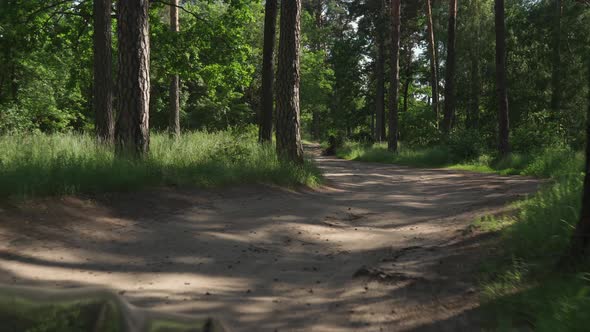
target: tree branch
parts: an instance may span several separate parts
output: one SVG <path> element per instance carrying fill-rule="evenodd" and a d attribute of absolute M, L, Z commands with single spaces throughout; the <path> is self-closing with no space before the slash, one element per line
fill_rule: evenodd
<path fill-rule="evenodd" d="M 162 0 L 151 0 L 152 3 L 158 3 L 166 5 L 171 6 L 178 8 L 183 11 L 189 14 L 195 18 L 206 23 L 208 23 L 209 22 L 205 19 L 197 15 L 196 13 L 189 10 L 182 6 L 174 4 L 173 3 Z"/>

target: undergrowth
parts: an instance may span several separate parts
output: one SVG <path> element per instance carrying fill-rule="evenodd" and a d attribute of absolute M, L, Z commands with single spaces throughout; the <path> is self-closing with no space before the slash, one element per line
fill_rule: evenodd
<path fill-rule="evenodd" d="M 166 185 L 184 185 L 202 187 L 212 187 L 236 184 L 265 183 L 287 186 L 316 186 L 322 178 L 317 168 L 308 161 L 301 167 L 279 160 L 272 145 L 262 146 L 256 143 L 256 138 L 227 131 L 215 133 L 197 132 L 183 134 L 179 139 L 170 138 L 165 134 L 152 134 L 150 154 L 144 160 L 137 160 L 117 157 L 112 148 L 96 144 L 92 136 L 79 134 L 27 135 L 10 135 L 0 136 L 0 198 L 29 198 L 41 196 L 135 190 L 143 187 Z"/>
<path fill-rule="evenodd" d="M 545 186 L 536 195 L 515 204 L 517 213 L 512 216 L 482 218 L 476 222 L 477 226 L 485 230 L 496 230 L 500 232 L 500 254 L 484 264 L 481 283 L 483 290 L 482 300 L 486 321 L 490 330 L 511 331 L 515 329 L 528 329 L 536 331 L 586 331 L 590 323 L 590 263 L 579 264 L 573 271 L 563 271 L 558 268 L 558 262 L 567 249 L 572 231 L 579 219 L 583 177 L 580 173 L 576 176 L 565 177 Z"/>

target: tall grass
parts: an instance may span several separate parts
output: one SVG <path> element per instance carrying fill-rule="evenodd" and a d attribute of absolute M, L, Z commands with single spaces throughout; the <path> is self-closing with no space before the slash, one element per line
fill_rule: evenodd
<path fill-rule="evenodd" d="M 512 216 L 482 218 L 476 223 L 485 229 L 499 229 L 501 235 L 499 247 L 503 249 L 499 256 L 486 262 L 482 276 L 483 302 L 491 328 L 504 331 L 524 328 L 536 331 L 585 331 L 590 324 L 590 263 L 583 263 L 576 267 L 575 272 L 559 270 L 557 263 L 567 250 L 574 227 L 578 221 L 581 208 L 581 202 L 583 175 L 579 174 L 560 178 L 531 197 L 515 204 L 518 212 Z"/>
<path fill-rule="evenodd" d="M 320 181 L 320 173 L 309 161 L 302 167 L 279 161 L 272 146 L 260 146 L 253 138 L 227 132 L 211 133 L 196 132 L 184 134 L 178 139 L 173 139 L 163 134 L 152 135 L 150 154 L 143 161 L 116 157 L 112 148 L 96 144 L 93 138 L 87 135 L 71 134 L 36 135 L 12 135 L 0 136 L 0 198 L 16 197 L 27 198 L 39 196 L 134 190 L 142 187 L 164 185 L 184 185 L 207 187 L 246 183 L 269 183 L 288 186 L 305 185 L 314 186 Z"/>
<path fill-rule="evenodd" d="M 364 144 L 356 142 L 346 142 L 343 146 L 336 151 L 337 156 L 344 159 L 371 162 L 386 163 L 418 167 L 440 167 L 506 175 L 525 175 L 549 178 L 556 178 L 578 174 L 583 168 L 584 163 L 583 154 L 575 152 L 565 148 L 549 148 L 532 154 L 512 153 L 508 158 L 498 159 L 490 155 L 484 154 L 469 158 L 464 157 L 447 146 L 439 146 L 415 149 L 409 148 L 402 145 L 397 153 L 393 153 L 387 150 L 387 145 L 382 143 L 374 144 Z"/>
<path fill-rule="evenodd" d="M 366 144 L 347 141 L 341 148 L 337 149 L 336 154 L 339 158 L 359 161 L 396 164 L 409 166 L 424 167 L 443 167 L 452 163 L 452 158 L 448 148 L 444 147 L 439 147 L 419 149 L 410 149 L 402 146 L 397 153 L 393 153 L 387 150 L 387 143 Z"/>

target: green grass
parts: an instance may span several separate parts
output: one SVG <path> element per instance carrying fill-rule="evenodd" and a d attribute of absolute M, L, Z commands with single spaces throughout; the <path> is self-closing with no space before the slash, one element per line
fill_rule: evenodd
<path fill-rule="evenodd" d="M 36 135 L 10 135 L 0 136 L 0 198 L 29 198 L 42 196 L 134 190 L 144 187 L 166 185 L 182 185 L 202 187 L 213 187 L 236 184 L 265 183 L 287 186 L 307 185 L 315 187 L 321 180 L 320 172 L 309 161 L 302 167 L 279 161 L 272 146 L 260 146 L 253 137 L 225 132 L 213 133 L 196 132 L 184 134 L 177 141 L 164 134 L 156 134 L 151 136 L 151 153 L 142 161 L 116 157 L 112 148 L 95 144 L 92 136 L 73 134 Z"/>
<path fill-rule="evenodd" d="M 564 148 L 550 148 L 535 154 L 527 155 L 513 152 L 509 157 L 498 160 L 489 155 L 484 155 L 474 158 L 467 158 L 459 157 L 448 147 L 444 146 L 416 149 L 407 148 L 402 145 L 397 153 L 388 152 L 386 144 L 381 143 L 370 145 L 353 142 L 346 142 L 336 153 L 339 158 L 369 162 L 386 163 L 417 167 L 447 168 L 505 175 L 525 175 L 549 178 L 558 178 L 579 173 L 583 168 L 583 155 Z"/>
<path fill-rule="evenodd" d="M 388 151 L 386 143 L 380 143 L 372 145 L 368 145 L 354 142 L 346 142 L 343 146 L 336 151 L 336 156 L 343 159 L 370 162 L 387 163 L 419 167 L 444 167 L 451 164 L 451 160 L 448 149 L 443 147 L 437 148 L 428 148 L 417 150 L 403 148 L 396 154 Z"/>
<path fill-rule="evenodd" d="M 581 174 L 577 176 L 566 177 L 546 186 L 535 195 L 515 204 L 517 211 L 516 215 L 497 218 L 487 217 L 476 221 L 476 226 L 484 230 L 499 230 L 501 236 L 499 246 L 501 250 L 500 255 L 484 264 L 481 283 L 483 291 L 483 306 L 490 329 L 494 330 L 507 331 L 516 328 L 528 327 L 535 331 L 586 331 L 590 321 L 590 263 L 580 264 L 574 272 L 561 271 L 556 267 L 559 260 L 568 247 L 572 231 L 579 218 L 583 178 Z"/>

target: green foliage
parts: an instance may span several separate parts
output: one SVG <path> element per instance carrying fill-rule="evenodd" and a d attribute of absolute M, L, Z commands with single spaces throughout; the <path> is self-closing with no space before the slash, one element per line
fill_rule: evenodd
<path fill-rule="evenodd" d="M 302 115 L 302 121 L 308 132 L 312 132 L 312 113 L 317 113 L 321 118 L 325 118 L 328 113 L 329 100 L 332 92 L 334 76 L 334 72 L 330 67 L 326 66 L 326 58 L 327 56 L 323 50 L 313 52 L 304 48 L 301 58 L 301 98 L 300 102 Z"/>
<path fill-rule="evenodd" d="M 513 130 L 512 137 L 512 148 L 516 151 L 527 152 L 537 152 L 546 148 L 554 146 L 564 146 L 564 133 L 557 123 L 552 121 L 547 113 L 534 113 L 526 116 L 522 123 Z"/>
<path fill-rule="evenodd" d="M 320 180 L 319 172 L 309 161 L 301 168 L 278 160 L 273 146 L 259 146 L 252 131 L 244 131 L 249 134 L 226 132 L 211 133 L 199 132 L 184 134 L 178 141 L 163 134 L 153 135 L 150 155 L 144 160 L 133 160 L 115 157 L 113 148 L 97 145 L 91 136 L 73 134 L 35 135 L 6 135 L 0 137 L 0 197 L 29 197 L 110 191 L 126 191 L 155 185 L 185 185 L 207 187 L 246 183 L 271 183 L 289 186 L 318 184 Z"/>
<path fill-rule="evenodd" d="M 446 145 L 449 147 L 449 152 L 455 160 L 463 161 L 464 160 L 471 160 L 483 154 L 485 148 L 481 138 L 481 134 L 474 130 L 455 130 L 450 134 Z"/>
<path fill-rule="evenodd" d="M 187 2 L 181 5 L 187 10 L 180 10 L 180 33 L 174 34 L 169 31 L 168 18 L 168 6 L 157 2 L 150 6 L 151 70 L 151 126 L 163 130 L 168 124 L 168 90 L 170 74 L 179 74 L 182 84 L 181 117 L 183 128 L 216 130 L 255 122 L 255 99 L 251 90 L 258 61 L 257 53 L 263 13 L 261 2 L 254 0 Z M 93 128 L 92 96 L 92 24 L 92 1 L 70 1 L 10 0 L 0 2 L 0 132 L 39 130 L 43 132 L 88 131 Z M 117 59 L 115 47 L 113 63 Z"/>
<path fill-rule="evenodd" d="M 83 321 L 80 316 L 80 307 L 62 308 L 54 308 L 49 309 L 42 313 L 42 317 L 38 312 L 37 315 L 42 318 L 36 325 L 27 329 L 26 332 L 53 332 L 57 331 L 72 332 L 82 332 L 92 327 L 91 323 Z"/>
<path fill-rule="evenodd" d="M 12 104 L 10 105 L 4 105 L 4 106 L 0 115 L 0 133 L 26 132 L 31 131 L 35 128 L 35 124 L 32 120 L 33 117 L 25 110 L 20 109 L 18 106 Z"/>
<path fill-rule="evenodd" d="M 361 51 L 363 41 L 353 36 L 344 36 L 344 38 L 334 41 L 331 51 L 329 62 L 333 67 L 334 74 L 333 95 L 330 105 L 329 127 L 337 131 L 351 134 L 353 129 L 366 128 L 367 123 L 366 118 L 368 114 L 364 108 L 365 104 L 363 86 L 364 85 L 361 65 L 362 55 Z"/>
<path fill-rule="evenodd" d="M 46 2 L 36 1 L 13 1 L 3 1 L 0 5 L 0 27 L 3 27 L 0 37 L 0 130 L 4 132 L 8 131 L 39 130 L 47 132 L 55 132 L 67 129 L 87 129 L 89 122 L 91 63 L 91 43 L 87 20 L 90 14 L 90 2 L 79 3 L 74 11 L 68 11 L 69 4 L 60 1 L 53 9 L 65 13 L 75 13 L 79 15 L 54 14 L 49 11 L 39 10 Z"/>
<path fill-rule="evenodd" d="M 435 145 L 440 139 L 440 134 L 436 124 L 436 118 L 431 107 L 420 107 L 410 108 L 409 112 L 404 112 L 400 114 L 400 124 L 401 122 L 400 136 L 407 145 L 415 147 L 426 147 Z"/>
<path fill-rule="evenodd" d="M 151 53 L 152 97 L 153 128 L 166 129 L 168 122 L 168 90 L 170 73 L 178 74 L 183 85 L 182 116 L 182 127 L 192 129 L 222 130 L 232 126 L 252 123 L 256 120 L 252 101 L 244 95 L 251 84 L 258 59 L 255 55 L 258 40 L 253 40 L 251 34 L 261 27 L 256 23 L 262 20 L 261 4 L 256 1 L 245 0 L 231 2 L 217 1 L 182 4 L 186 11 L 180 11 L 180 33 L 170 34 L 168 23 L 168 6 L 161 4 L 152 7 L 150 14 L 152 49 Z"/>
<path fill-rule="evenodd" d="M 69 302 L 53 303 L 50 305 L 41 305 L 38 303 L 33 303 L 28 299 L 19 298 L 13 300 L 10 307 L 2 306 L 0 309 L 0 318 L 3 323 L 2 330 L 9 332 L 78 332 L 91 331 L 96 329 L 98 324 L 101 328 L 101 331 L 117 332 L 122 330 L 120 322 L 107 312 L 105 306 L 87 299 L 80 302 Z M 103 321 L 99 325 L 96 317 Z M 10 303 L 7 300 L 4 304 Z"/>

